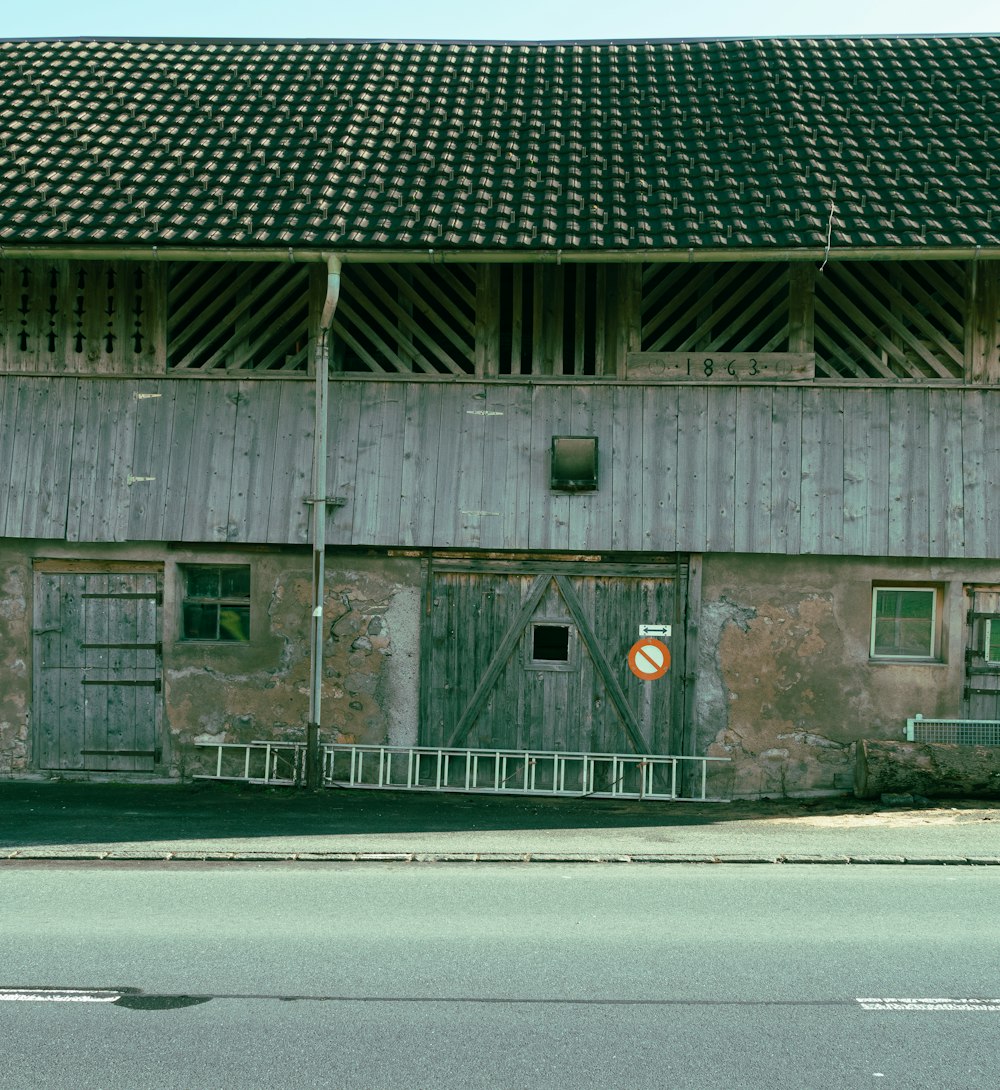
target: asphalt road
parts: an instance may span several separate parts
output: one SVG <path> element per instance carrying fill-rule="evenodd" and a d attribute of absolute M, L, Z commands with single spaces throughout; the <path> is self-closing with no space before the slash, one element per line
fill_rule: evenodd
<path fill-rule="evenodd" d="M 1000 1067 L 1000 873 L 997 868 L 913 867 L 643 866 L 184 864 L 3 864 L 0 869 L 0 1086 L 14 1090 L 93 1087 L 180 1088 L 224 1087 L 463 1088 L 635 1087 L 956 1090 L 997 1087 Z"/>

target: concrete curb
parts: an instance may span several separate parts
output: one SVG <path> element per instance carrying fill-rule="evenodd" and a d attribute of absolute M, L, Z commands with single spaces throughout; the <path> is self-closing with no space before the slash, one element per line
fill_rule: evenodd
<path fill-rule="evenodd" d="M 281 862 L 344 863 L 409 863 L 428 864 L 480 863 L 697 864 L 745 865 L 750 864 L 833 865 L 1000 866 L 1000 857 L 987 856 L 818 855 L 718 854 L 592 854 L 537 852 L 514 853 L 408 852 L 309 852 L 193 850 L 40 849 L 0 850 L 0 862 L 222 862 L 245 863 Z"/>

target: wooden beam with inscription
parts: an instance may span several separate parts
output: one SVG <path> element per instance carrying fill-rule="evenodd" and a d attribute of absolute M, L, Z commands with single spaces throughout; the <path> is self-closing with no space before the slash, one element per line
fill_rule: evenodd
<path fill-rule="evenodd" d="M 627 355 L 627 377 L 631 379 L 727 383 L 774 381 L 808 381 L 815 377 L 815 353 L 675 352 L 634 352 Z"/>

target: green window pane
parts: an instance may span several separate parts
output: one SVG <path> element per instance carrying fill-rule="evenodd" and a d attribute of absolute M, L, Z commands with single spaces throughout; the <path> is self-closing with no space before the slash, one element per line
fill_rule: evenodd
<path fill-rule="evenodd" d="M 872 651 L 875 656 L 900 657 L 932 657 L 934 646 L 934 604 L 935 592 L 930 589 L 881 588 L 876 590 L 873 644 Z"/>
<path fill-rule="evenodd" d="M 247 642 L 250 637 L 250 613 L 249 606 L 233 606 L 225 605 L 219 607 L 219 639 L 225 641 L 232 641 Z"/>
<path fill-rule="evenodd" d="M 219 598 L 219 568 L 205 567 L 187 568 L 187 597 L 194 598 Z"/>
<path fill-rule="evenodd" d="M 250 569 L 246 567 L 225 567 L 220 569 L 221 581 L 221 590 L 219 596 L 224 599 L 243 598 L 249 599 L 250 595 Z"/>
<path fill-rule="evenodd" d="M 183 605 L 183 637 L 189 639 L 198 639 L 215 640 L 219 638 L 219 606 L 212 604 L 200 604 L 188 602 Z"/>

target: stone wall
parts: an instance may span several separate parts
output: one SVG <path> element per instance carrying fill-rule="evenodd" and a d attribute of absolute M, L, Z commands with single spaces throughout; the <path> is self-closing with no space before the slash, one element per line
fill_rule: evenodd
<path fill-rule="evenodd" d="M 959 570 L 950 565 L 819 557 L 705 556 L 704 561 L 696 702 L 697 752 L 732 758 L 732 765 L 714 775 L 718 794 L 749 796 L 844 792 L 852 787 L 854 744 L 860 737 L 902 737 L 906 718 L 915 714 L 959 716 L 963 685 L 963 580 L 1000 580 L 1000 566 L 969 562 Z M 870 657 L 872 581 L 940 582 L 943 604 L 941 661 L 916 663 L 873 661 Z"/>
<path fill-rule="evenodd" d="M 311 605 L 311 564 L 309 556 L 280 554 L 254 558 L 251 624 L 258 624 L 248 645 L 182 642 L 174 631 L 164 648 L 166 701 L 174 773 L 184 777 L 203 767 L 207 756 L 192 747 L 193 742 L 243 742 L 255 740 L 304 740 L 308 718 L 310 677 L 309 632 Z M 419 652 L 418 626 L 420 567 L 418 561 L 345 557 L 328 557 L 323 623 L 325 635 L 321 727 L 324 740 L 370 742 L 416 742 Z"/>

